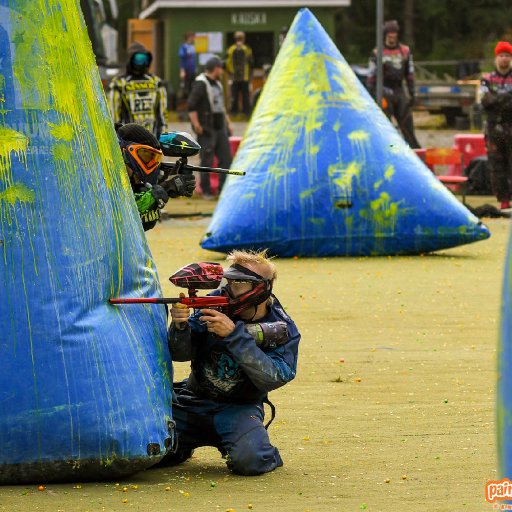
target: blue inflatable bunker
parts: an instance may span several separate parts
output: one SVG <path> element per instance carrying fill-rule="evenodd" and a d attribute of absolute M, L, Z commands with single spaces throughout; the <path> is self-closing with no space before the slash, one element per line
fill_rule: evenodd
<path fill-rule="evenodd" d="M 289 31 L 271 72 L 233 164 L 233 168 L 247 171 L 245 178 L 229 178 L 201 245 L 205 249 L 224 252 L 239 248 L 269 248 L 271 253 L 281 256 L 338 256 L 420 254 L 489 238 L 488 229 L 443 186 L 404 141 L 362 85 L 320 24 L 308 9 L 302 9 L 297 15 Z"/>
<path fill-rule="evenodd" d="M 156 270 L 143 232 L 77 0 L 0 0 L 0 305 L 0 484 L 115 478 L 141 470 L 159 461 L 172 441 L 171 396 L 171 364 L 166 342 L 166 312 L 163 305 L 114 307 L 107 302 L 111 296 L 160 296 L 161 292 Z"/>
<path fill-rule="evenodd" d="M 512 235 L 510 235 L 505 266 L 502 300 L 500 339 L 497 361 L 498 361 L 497 402 L 497 426 L 498 444 L 499 478 L 512 480 Z M 505 503 L 512 503 L 511 499 Z"/>

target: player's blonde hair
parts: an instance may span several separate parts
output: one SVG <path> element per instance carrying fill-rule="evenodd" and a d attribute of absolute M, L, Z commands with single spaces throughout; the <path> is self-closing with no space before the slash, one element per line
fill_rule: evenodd
<path fill-rule="evenodd" d="M 234 250 L 229 253 L 226 259 L 233 264 L 238 264 L 244 266 L 252 264 L 264 266 L 267 270 L 268 275 L 262 276 L 268 279 L 274 280 L 277 276 L 276 266 L 271 260 L 272 258 L 268 256 L 268 248 L 263 250 Z"/>

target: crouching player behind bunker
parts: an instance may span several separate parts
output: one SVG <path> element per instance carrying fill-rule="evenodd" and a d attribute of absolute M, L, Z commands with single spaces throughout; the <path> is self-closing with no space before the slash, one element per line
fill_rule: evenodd
<path fill-rule="evenodd" d="M 216 447 L 225 459 L 230 470 L 239 475 L 257 475 L 272 471 L 283 464 L 278 449 L 271 444 L 267 430 L 275 415 L 275 409 L 268 399 L 269 392 L 286 384 L 295 378 L 300 337 L 296 326 L 271 291 L 277 273 L 275 266 L 265 251 L 255 252 L 234 250 L 227 258 L 232 264 L 225 271 L 221 286 L 211 294 L 228 296 L 229 304 L 222 312 L 214 309 L 199 309 L 189 316 L 189 309 L 182 304 L 174 304 L 171 310 L 172 321 L 168 333 L 169 348 L 174 361 L 191 361 L 191 372 L 189 378 L 174 384 L 173 413 L 177 431 L 177 446 L 175 451 L 166 455 L 157 467 L 179 464 L 190 458 L 195 448 L 206 446 Z M 264 424 L 264 403 L 270 405 L 271 420 Z"/>

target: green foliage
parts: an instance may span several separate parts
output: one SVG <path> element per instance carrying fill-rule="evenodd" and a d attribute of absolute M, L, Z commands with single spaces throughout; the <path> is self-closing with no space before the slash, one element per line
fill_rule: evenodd
<path fill-rule="evenodd" d="M 398 19 L 401 27 L 401 40 L 411 46 L 416 60 L 454 60 L 493 59 L 492 50 L 496 42 L 501 39 L 512 40 L 512 11 L 509 0 L 429 0 L 384 0 L 384 19 Z M 337 20 L 336 41 L 341 52 L 350 63 L 365 63 L 376 43 L 375 21 L 376 17 L 376 0 L 353 0 L 351 6 L 340 11 Z M 410 28 L 411 40 L 404 40 L 404 33 L 408 27 L 405 18 L 406 4 L 410 4 L 413 15 Z"/>

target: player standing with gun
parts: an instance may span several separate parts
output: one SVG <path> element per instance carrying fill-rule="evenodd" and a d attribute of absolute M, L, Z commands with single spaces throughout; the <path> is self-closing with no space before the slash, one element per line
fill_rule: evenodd
<path fill-rule="evenodd" d="M 511 183 L 512 177 L 512 45 L 506 41 L 499 41 L 495 48 L 495 70 L 483 75 L 480 88 L 481 102 L 487 117 L 485 131 L 485 137 L 491 173 L 491 183 L 493 191 L 496 195 L 502 209 L 509 209 L 512 193 Z"/>

